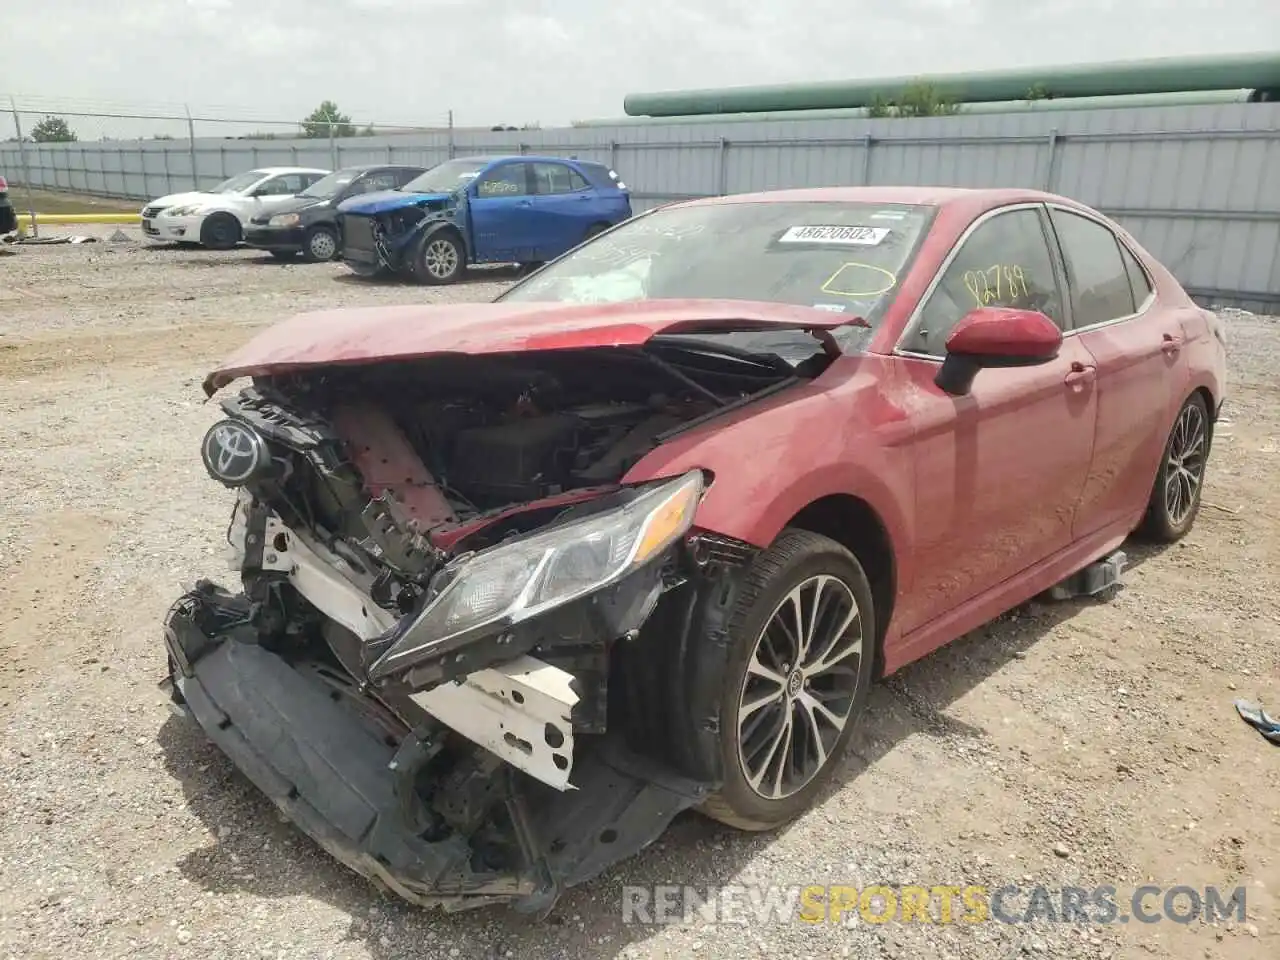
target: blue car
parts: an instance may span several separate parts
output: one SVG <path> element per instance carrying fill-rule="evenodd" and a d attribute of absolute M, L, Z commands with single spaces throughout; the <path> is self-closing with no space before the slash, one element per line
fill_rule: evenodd
<path fill-rule="evenodd" d="M 338 208 L 342 258 L 357 275 L 396 272 L 426 284 L 447 284 L 460 278 L 469 264 L 515 263 L 530 267 L 553 259 L 632 215 L 629 192 L 616 173 L 604 164 L 563 158 L 524 156 L 458 158 L 439 164 L 397 189 L 361 195 L 342 202 Z"/>

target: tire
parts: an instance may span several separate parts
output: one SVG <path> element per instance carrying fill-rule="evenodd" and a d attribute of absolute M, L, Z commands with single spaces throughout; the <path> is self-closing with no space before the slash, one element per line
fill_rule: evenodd
<path fill-rule="evenodd" d="M 200 236 L 200 243 L 207 248 L 214 250 L 227 250 L 232 249 L 241 241 L 241 226 L 236 217 L 228 213 L 220 212 L 212 214 L 206 218 L 201 227 Z"/>
<path fill-rule="evenodd" d="M 876 632 L 871 592 L 867 576 L 853 553 L 829 538 L 805 530 L 787 529 L 752 565 L 729 621 L 730 648 L 719 718 L 723 786 L 698 809 L 707 816 L 741 830 L 758 831 L 776 828 L 806 811 L 834 773 L 866 701 L 873 674 Z M 809 649 L 810 673 L 795 668 L 795 646 L 775 618 L 801 610 L 807 618 L 815 598 L 823 602 L 813 635 L 819 639 Z M 844 621 L 850 608 L 857 612 L 841 636 L 823 638 L 823 632 Z M 808 705 L 818 704 L 844 723 L 837 727 Z M 814 671 L 835 648 L 841 652 L 826 671 Z M 778 750 L 789 750 L 790 770 L 770 760 L 779 756 Z M 741 708 L 751 703 L 762 704 L 740 725 Z M 800 758 L 808 765 L 795 774 L 796 749 L 808 755 Z M 761 665 L 780 679 L 781 683 L 768 680 L 758 673 Z M 776 739 L 775 754 L 767 752 Z"/>
<path fill-rule="evenodd" d="M 297 251 L 279 250 L 271 250 L 269 253 L 271 257 L 279 261 L 287 262 L 296 259 Z"/>
<path fill-rule="evenodd" d="M 426 235 L 414 255 L 410 268 L 412 275 L 418 282 L 433 285 L 441 285 L 455 282 L 462 276 L 466 265 L 466 256 L 460 237 L 449 231 L 442 230 Z"/>
<path fill-rule="evenodd" d="M 309 229 L 306 235 L 304 247 L 302 251 L 303 257 L 307 262 L 324 262 L 332 260 L 338 255 L 339 249 L 337 235 L 333 229 L 325 226 L 316 226 Z"/>
<path fill-rule="evenodd" d="M 594 238 L 609 229 L 609 224 L 603 223 L 596 223 L 589 227 L 584 236 L 584 242 L 588 241 Z"/>
<path fill-rule="evenodd" d="M 1200 507 L 1203 484 L 1211 442 L 1211 428 L 1207 406 L 1200 392 L 1195 392 L 1182 405 L 1165 445 L 1143 518 L 1135 532 L 1143 539 L 1159 543 L 1172 543 L 1181 539 L 1192 529 Z"/>

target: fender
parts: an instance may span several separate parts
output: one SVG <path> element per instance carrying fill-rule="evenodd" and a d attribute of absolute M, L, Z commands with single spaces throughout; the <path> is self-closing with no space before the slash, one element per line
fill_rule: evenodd
<path fill-rule="evenodd" d="M 396 252 L 403 261 L 404 254 L 426 240 L 426 238 L 446 228 L 451 228 L 457 232 L 461 238 L 468 263 L 475 260 L 472 238 L 468 228 L 469 220 L 469 208 L 464 194 L 447 207 L 428 213 L 396 241 Z"/>
<path fill-rule="evenodd" d="M 715 476 L 700 505 L 695 525 L 766 549 L 792 518 L 811 503 L 832 495 L 852 496 L 866 503 L 882 522 L 897 559 L 896 579 L 899 594 L 909 586 L 914 572 L 909 565 L 913 537 L 914 463 L 909 445 L 903 443 L 907 420 L 887 421 L 878 417 L 873 399 L 883 381 L 869 375 L 862 403 L 856 397 L 837 402 L 817 383 L 803 385 L 671 439 L 649 452 L 620 481 L 627 484 L 703 468 Z M 799 476 L 773 466 L 792 462 L 813 464 Z"/>

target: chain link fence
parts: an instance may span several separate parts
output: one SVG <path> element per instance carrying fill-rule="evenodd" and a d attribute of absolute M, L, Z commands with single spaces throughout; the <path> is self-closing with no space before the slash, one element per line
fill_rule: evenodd
<path fill-rule="evenodd" d="M 433 161 L 451 156 L 454 133 L 451 111 L 415 124 L 360 121 L 352 118 L 285 120 L 238 115 L 214 117 L 196 109 L 167 114 L 128 109 L 70 110 L 11 100 L 0 117 L 6 114 L 11 132 L 0 140 L 0 172 L 12 185 L 14 203 L 25 206 L 33 191 L 56 191 L 138 201 L 188 190 L 207 189 L 240 172 L 262 166 L 301 166 L 333 169 L 357 163 L 387 161 L 419 162 L 423 156 L 399 157 L 387 140 L 412 133 L 439 142 L 439 148 L 425 151 Z"/>

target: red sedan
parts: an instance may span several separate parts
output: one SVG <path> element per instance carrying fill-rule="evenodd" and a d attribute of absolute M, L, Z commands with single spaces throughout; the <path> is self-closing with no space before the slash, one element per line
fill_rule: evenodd
<path fill-rule="evenodd" d="M 518 283 L 494 303 L 338 310 L 297 317 L 261 334 L 205 381 L 209 394 L 246 375 L 255 383 L 227 400 L 201 451 L 209 474 L 239 493 L 229 536 L 239 553 L 243 593 L 204 584 L 174 605 L 165 630 L 173 694 L 248 775 L 331 853 L 418 903 L 514 902 L 522 910 L 547 910 L 560 891 L 647 845 L 680 810 L 693 807 L 744 830 L 776 827 L 807 809 L 835 768 L 873 681 L 1065 580 L 1088 591 L 1115 580 L 1107 559 L 1134 532 L 1169 543 L 1193 525 L 1226 381 L 1221 327 L 1127 231 L 1085 205 L 1036 191 L 866 188 L 786 191 L 673 204 L 618 225 Z"/>

